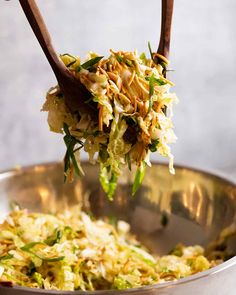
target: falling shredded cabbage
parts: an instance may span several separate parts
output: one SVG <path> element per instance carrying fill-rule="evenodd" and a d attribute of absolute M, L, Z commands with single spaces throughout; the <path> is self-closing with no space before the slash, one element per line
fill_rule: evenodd
<path fill-rule="evenodd" d="M 133 165 L 137 170 L 133 185 L 132 194 L 136 192 L 143 180 L 146 166 L 151 166 L 150 159 L 150 153 L 156 152 L 169 159 L 169 171 L 174 174 L 173 157 L 169 144 L 176 142 L 176 137 L 173 131 L 172 116 L 172 107 L 178 100 L 175 94 L 170 92 L 170 88 L 174 84 L 164 77 L 169 62 L 166 58 L 158 54 L 153 54 L 149 60 L 144 53 L 140 55 L 136 52 L 111 51 L 111 55 L 106 59 L 92 52 L 88 54 L 87 61 L 81 65 L 80 58 L 65 54 L 60 57 L 64 63 L 73 74 L 87 89 L 91 94 L 91 98 L 85 102 L 89 104 L 92 101 L 97 104 L 97 118 L 92 117 L 87 114 L 78 112 L 74 113 L 70 112 L 65 102 L 63 94 L 58 86 L 50 89 L 47 95 L 43 110 L 48 112 L 48 123 L 52 131 L 65 134 L 64 139 L 67 149 L 64 160 L 65 166 L 65 178 L 71 179 L 74 173 L 83 175 L 79 162 L 79 153 L 81 149 L 87 152 L 91 163 L 99 162 L 101 167 L 100 180 L 103 188 L 111 200 L 116 188 L 116 184 L 124 166 L 128 166 L 131 171 Z"/>
<path fill-rule="evenodd" d="M 65 290 L 69 291 L 78 290 L 89 291 L 87 290 L 123 289 L 139 287 L 179 279 L 210 268 L 215 265 L 216 261 L 207 259 L 204 255 L 204 250 L 201 246 L 187 247 L 179 245 L 168 255 L 161 257 L 152 255 L 130 232 L 130 225 L 124 221 L 120 220 L 116 221 L 109 219 L 96 219 L 82 211 L 78 205 L 61 213 L 54 214 L 32 213 L 17 207 L 11 212 L 0 226 L 0 284 L 10 284 L 34 288 L 40 288 L 50 290 Z"/>

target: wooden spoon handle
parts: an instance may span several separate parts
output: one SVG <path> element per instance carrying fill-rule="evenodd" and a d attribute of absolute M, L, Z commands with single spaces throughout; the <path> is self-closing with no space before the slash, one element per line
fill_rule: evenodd
<path fill-rule="evenodd" d="M 35 35 L 43 50 L 56 76 L 60 75 L 60 73 L 59 69 L 61 69 L 65 70 L 66 67 L 64 65 L 59 58 L 56 52 L 53 47 L 51 40 L 51 38 L 43 19 L 41 14 L 35 1 L 33 0 L 19 0 L 21 6 Z"/>
<path fill-rule="evenodd" d="M 172 20 L 173 8 L 174 0 L 162 0 L 162 13 L 161 30 L 161 34 L 160 38 L 159 45 L 157 52 L 162 55 L 168 59 L 169 55 L 170 40 L 171 34 L 171 26 Z"/>

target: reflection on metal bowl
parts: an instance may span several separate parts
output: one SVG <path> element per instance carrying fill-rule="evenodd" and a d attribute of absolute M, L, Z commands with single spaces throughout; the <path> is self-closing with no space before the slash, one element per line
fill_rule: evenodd
<path fill-rule="evenodd" d="M 9 203 L 13 200 L 32 211 L 50 212 L 70 206 L 80 202 L 85 210 L 90 210 L 97 216 L 107 216 L 112 215 L 129 222 L 133 231 L 144 244 L 152 251 L 162 254 L 166 254 L 179 242 L 189 245 L 200 244 L 204 246 L 215 240 L 222 230 L 230 226 L 236 226 L 236 185 L 220 177 L 205 172 L 183 167 L 176 167 L 176 176 L 170 174 L 166 165 L 154 164 L 152 168 L 147 170 L 144 183 L 137 193 L 135 197 L 131 197 L 132 177 L 129 172 L 122 174 L 116 194 L 113 202 L 108 201 L 100 186 L 98 178 L 98 167 L 85 163 L 83 165 L 87 177 L 77 179 L 72 183 L 63 184 L 63 173 L 61 164 L 53 163 L 33 166 L 1 173 L 0 178 L 0 216 L 1 220 L 9 211 Z M 86 292 L 86 294 L 94 293 L 105 294 L 143 294 L 208 295 L 212 294 L 229 295 L 236 293 L 236 256 L 227 261 L 207 271 L 173 282 L 122 291 L 104 291 Z M 0 295 L 70 294 L 82 294 L 82 291 L 68 292 L 49 291 L 29 288 L 0 286 Z M 227 247 L 231 252 L 236 253 L 236 239 L 227 239 Z"/>

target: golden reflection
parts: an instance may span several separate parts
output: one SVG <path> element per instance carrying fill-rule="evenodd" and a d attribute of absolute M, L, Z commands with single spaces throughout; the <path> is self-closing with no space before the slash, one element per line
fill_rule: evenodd
<path fill-rule="evenodd" d="M 49 192 L 48 188 L 43 187 L 39 187 L 38 189 L 39 195 L 40 195 L 42 204 L 46 204 L 48 201 L 51 193 Z"/>
<path fill-rule="evenodd" d="M 75 186 L 74 189 L 74 194 L 75 198 L 78 203 L 81 203 L 83 198 L 83 192 L 82 185 L 80 181 L 77 181 Z"/>
<path fill-rule="evenodd" d="M 40 173 L 45 171 L 45 166 L 41 165 L 37 165 L 35 166 L 34 166 L 33 170 L 35 171 L 33 172 Z"/>
<path fill-rule="evenodd" d="M 55 193 L 51 190 L 45 186 L 40 186 L 37 188 L 37 192 L 40 198 L 40 206 L 44 212 L 53 212 L 57 211 L 58 207 L 57 209 L 58 206 L 57 206 L 59 202 L 57 203 L 55 199 Z"/>
<path fill-rule="evenodd" d="M 206 224 L 208 227 L 211 226 L 214 214 L 214 211 L 212 203 L 211 202 L 209 207 L 208 205 L 207 216 Z"/>
<path fill-rule="evenodd" d="M 204 199 L 201 188 L 200 187 L 196 185 L 195 189 L 198 197 L 198 200 L 196 208 L 196 219 L 199 220 L 200 220 L 200 218 L 202 217 L 202 213 L 201 215 L 202 211 L 203 213 L 205 212 L 202 210 L 203 208 Z"/>
<path fill-rule="evenodd" d="M 163 194 L 161 199 L 160 202 L 160 211 L 165 211 L 163 212 L 171 213 L 171 209 L 170 211 L 171 205 L 172 195 L 170 193 L 166 193 L 164 194 Z"/>
<path fill-rule="evenodd" d="M 183 206 L 186 208 L 190 207 L 189 206 L 188 201 L 189 200 L 188 195 L 186 192 L 183 192 L 182 195 Z"/>

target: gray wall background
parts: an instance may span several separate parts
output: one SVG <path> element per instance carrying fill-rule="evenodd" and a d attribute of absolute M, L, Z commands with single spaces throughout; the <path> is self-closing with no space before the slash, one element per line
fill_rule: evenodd
<path fill-rule="evenodd" d="M 236 0 L 200 0 L 196 1 L 176 0 L 174 14 L 171 49 L 171 68 L 175 70 L 169 77 L 176 83 L 175 91 L 181 101 L 175 109 L 175 130 L 179 140 L 173 147 L 176 163 L 217 170 L 228 174 L 236 172 L 236 93 L 236 37 Z M 47 89 L 56 83 L 54 76 L 29 26 L 17 1 L 1 1 L 0 16 L 0 142 L 0 170 L 16 165 L 24 165 L 62 159 L 65 150 L 61 135 L 49 132 L 45 114 L 40 111 Z M 87 51 L 92 50 L 107 55 L 110 48 L 117 49 L 147 51 L 147 41 L 150 40 L 154 49 L 158 45 L 160 24 L 160 0 L 67 0 L 69 1 L 53 0 L 47 1 L 37 0 L 51 33 L 55 47 L 59 53 L 69 52 L 83 57 Z M 152 158 L 160 160 L 158 156 Z"/>

